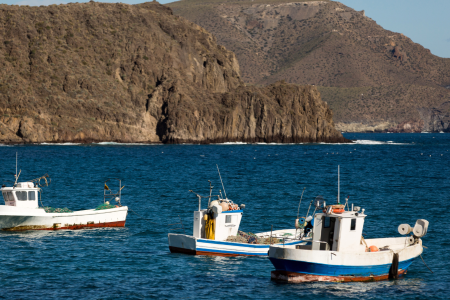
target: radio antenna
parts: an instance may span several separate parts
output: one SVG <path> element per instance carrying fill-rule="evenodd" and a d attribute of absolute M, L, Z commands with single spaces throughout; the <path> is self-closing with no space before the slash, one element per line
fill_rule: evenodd
<path fill-rule="evenodd" d="M 221 176 L 219 168 L 217 164 L 216 164 L 218 171 L 222 186 L 224 191 L 225 197 L 227 199 L 228 199 L 226 193 L 223 182 Z"/>
<path fill-rule="evenodd" d="M 302 192 L 301 197 L 298 208 L 297 218 L 298 220 L 299 214 L 299 210 L 301 203 L 304 191 L 305 191 L 306 187 L 305 186 Z"/>

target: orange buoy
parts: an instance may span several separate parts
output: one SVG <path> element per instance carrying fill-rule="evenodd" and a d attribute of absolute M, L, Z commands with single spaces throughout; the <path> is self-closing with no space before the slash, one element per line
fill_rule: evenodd
<path fill-rule="evenodd" d="M 378 252 L 379 250 L 377 246 L 372 245 L 372 247 L 371 245 L 368 249 L 368 252 Z"/>

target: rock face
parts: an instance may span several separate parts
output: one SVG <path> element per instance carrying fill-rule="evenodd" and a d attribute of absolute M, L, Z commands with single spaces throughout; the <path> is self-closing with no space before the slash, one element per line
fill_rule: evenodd
<path fill-rule="evenodd" d="M 155 2 L 133 5 L 88 2 L 88 3 L 33 7 L 1 5 L 0 18 L 3 25 L 0 29 L 0 142 L 86 142 L 101 141 L 167 143 L 193 142 L 200 143 L 231 141 L 250 141 L 283 142 L 300 141 L 347 142 L 334 128 L 331 112 L 314 87 L 279 83 L 264 88 L 246 87 L 240 78 L 240 69 L 234 53 L 217 44 L 214 37 L 201 27 L 172 14 L 171 10 Z"/>
<path fill-rule="evenodd" d="M 450 86 L 450 59 L 437 57 L 421 46 L 402 34 L 385 30 L 362 12 L 353 9 L 335 1 L 301 1 L 295 2 L 283 0 L 183 0 L 167 4 L 178 14 L 198 24 L 214 34 L 222 45 L 235 52 L 241 66 L 243 81 L 256 84 L 268 84 L 281 80 L 291 83 L 302 84 L 313 84 L 318 87 L 324 101 L 328 103 L 333 111 L 336 126 L 358 131 L 386 130 L 407 122 L 427 124 L 419 111 L 423 108 L 430 109 L 450 100 L 450 90 L 444 87 Z"/>
<path fill-rule="evenodd" d="M 419 111 L 421 117 L 424 122 L 422 129 L 422 131 L 427 132 L 450 132 L 450 102 L 444 102 L 440 107 L 436 108 L 424 108 Z"/>

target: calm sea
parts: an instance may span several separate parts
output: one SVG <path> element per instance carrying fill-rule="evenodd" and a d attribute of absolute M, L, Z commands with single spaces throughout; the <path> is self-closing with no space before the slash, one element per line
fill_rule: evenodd
<path fill-rule="evenodd" d="M 146 298 L 215 299 L 310 299 L 333 298 L 375 299 L 398 298 L 405 299 L 450 298 L 450 205 L 450 134 L 344 134 L 357 142 L 351 145 L 323 144 L 279 145 L 266 144 L 252 145 L 231 144 L 219 145 L 117 145 L 113 144 L 0 146 L 0 173 L 3 180 L 12 180 L 15 172 L 15 155 L 18 151 L 21 180 L 29 180 L 48 173 L 52 179 L 51 185 L 43 189 L 43 205 L 55 207 L 67 207 L 73 210 L 94 208 L 103 202 L 103 181 L 108 178 L 121 178 L 124 186 L 122 202 L 143 217 L 130 211 L 125 228 L 46 232 L 0 233 L 0 297 L 18 299 L 142 299 Z M 405 279 L 370 283 L 339 283 L 281 284 L 270 281 L 271 264 L 267 258 L 244 257 L 232 258 L 191 256 L 169 253 L 167 235 L 171 230 L 169 224 L 182 221 L 186 233 L 192 234 L 192 214 L 199 204 L 190 189 L 202 194 L 208 194 L 208 180 L 212 180 L 216 193 L 221 187 L 215 164 L 220 167 L 228 198 L 246 205 L 240 230 L 256 232 L 293 227 L 301 191 L 306 188 L 300 211 L 304 215 L 311 200 L 320 194 L 330 203 L 335 201 L 337 193 L 337 165 L 341 171 L 341 197 L 351 196 L 349 202 L 365 208 L 367 215 L 365 228 L 366 238 L 399 236 L 396 229 L 401 222 L 412 225 L 422 217 L 430 222 L 428 234 L 422 239 L 425 246 L 423 258 L 434 273 L 430 272 L 419 258 L 413 263 Z"/>

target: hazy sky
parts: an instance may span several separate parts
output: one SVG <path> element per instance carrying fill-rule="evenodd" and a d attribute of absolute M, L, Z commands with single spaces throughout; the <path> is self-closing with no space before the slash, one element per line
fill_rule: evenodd
<path fill-rule="evenodd" d="M 392 31 L 402 33 L 418 43 L 431 50 L 432 53 L 439 56 L 450 58 L 450 19 L 448 16 L 450 12 L 450 0 L 435 0 L 431 1 L 415 0 L 342 0 L 338 1 L 357 10 L 365 10 L 367 16 L 371 18 L 384 28 Z M 44 5 L 74 2 L 88 2 L 86 1 L 44 0 L 9 0 L 1 2 L 8 4 L 31 5 Z M 113 1 L 105 0 L 100 2 L 120 2 L 132 4 L 145 2 L 147 1 L 131 0 Z M 173 0 L 161 0 L 160 3 L 166 3 L 173 2 Z"/>

